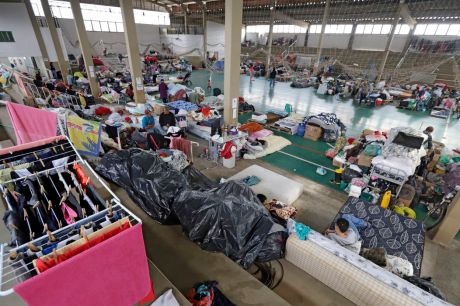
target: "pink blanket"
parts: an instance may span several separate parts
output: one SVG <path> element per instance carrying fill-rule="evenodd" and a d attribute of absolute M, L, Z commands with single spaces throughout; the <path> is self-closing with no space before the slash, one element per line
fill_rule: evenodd
<path fill-rule="evenodd" d="M 21 144 L 30 142 L 54 136 L 57 134 L 57 115 L 55 112 L 51 112 L 15 103 L 9 102 L 7 105 L 7 110 L 11 119 L 16 135 L 17 144 Z"/>
<path fill-rule="evenodd" d="M 83 306 L 99 306 L 104 305 L 119 306 L 134 305 L 150 292 L 150 278 L 141 225 L 138 224 L 130 228 L 78 255 L 18 285 L 14 289 L 29 306 L 50 305 Z"/>

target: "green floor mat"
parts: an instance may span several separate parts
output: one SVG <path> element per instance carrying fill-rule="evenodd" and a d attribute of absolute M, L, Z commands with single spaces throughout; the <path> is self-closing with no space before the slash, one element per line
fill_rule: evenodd
<path fill-rule="evenodd" d="M 421 222 L 424 220 L 427 214 L 427 209 L 425 205 L 421 204 L 417 204 L 412 207 L 416 213 L 416 219 Z M 434 220 L 430 218 L 425 222 L 427 226 L 433 225 Z M 455 237 L 455 239 L 460 241 L 460 230 Z"/>
<path fill-rule="evenodd" d="M 290 156 L 286 155 L 279 151 L 261 158 L 261 160 L 280 168 L 291 172 L 316 182 L 333 189 L 340 190 L 339 185 L 333 184 L 329 181 L 334 178 L 334 173 L 327 170 L 327 174 L 323 176 L 316 174 L 317 165 L 312 165 L 303 161 Z M 286 148 L 280 151 L 287 151 Z"/>

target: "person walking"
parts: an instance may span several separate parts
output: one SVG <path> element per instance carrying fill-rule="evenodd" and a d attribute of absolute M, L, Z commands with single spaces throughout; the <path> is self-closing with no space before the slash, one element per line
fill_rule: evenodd
<path fill-rule="evenodd" d="M 162 102 L 166 104 L 168 101 L 168 88 L 167 84 L 164 81 L 164 79 L 161 79 L 159 86 L 160 98 L 164 101 Z"/>
<path fill-rule="evenodd" d="M 251 64 L 249 68 L 250 80 L 251 83 L 254 79 L 254 66 Z"/>
<path fill-rule="evenodd" d="M 269 76 L 270 82 L 270 86 L 273 87 L 274 87 L 276 78 L 276 74 L 277 74 L 275 67 L 273 67 L 272 71 L 271 71 Z"/>

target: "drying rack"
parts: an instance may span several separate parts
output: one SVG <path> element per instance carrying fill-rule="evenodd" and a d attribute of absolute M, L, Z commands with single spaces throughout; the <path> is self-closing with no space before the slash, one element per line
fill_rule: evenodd
<path fill-rule="evenodd" d="M 60 240 L 59 238 L 65 238 L 75 234 L 82 226 L 91 222 L 97 222 L 106 219 L 108 215 L 117 214 L 128 218 L 132 225 L 139 224 L 143 222 L 127 208 L 121 204 L 120 200 L 87 162 L 85 159 L 84 161 L 67 136 L 56 136 L 44 141 L 37 141 L 37 147 L 48 144 L 52 144 L 65 139 L 67 143 L 59 144 L 71 148 L 70 152 L 75 153 L 76 160 L 67 164 L 67 166 L 78 163 L 85 166 L 102 186 L 109 192 L 111 198 L 107 200 L 107 207 L 72 224 L 67 225 L 52 232 L 51 235 Z M 14 248 L 10 248 L 7 243 L 0 244 L 0 297 L 9 295 L 14 292 L 14 287 L 22 282 L 21 276 L 25 275 L 34 270 L 33 265 L 27 265 L 26 271 L 24 267 L 14 268 L 8 260 L 9 256 L 12 252 L 19 252 L 27 250 L 31 243 L 37 247 L 41 247 L 49 242 L 49 235 L 45 234 L 37 238 Z M 5 188 L 4 185 L 15 181 L 27 179 L 48 171 L 52 171 L 63 167 L 63 164 L 58 166 L 48 169 L 19 178 L 7 181 L 0 185 L 1 192 Z M 46 149 L 46 148 L 30 152 L 14 156 L 18 157 L 32 154 Z M 18 275 L 14 272 L 19 269 L 24 272 Z M 4 152 L 9 149 L 2 149 L 0 152 Z M 17 150 L 14 152 L 19 152 L 22 150 Z M 29 150 L 33 148 L 26 148 Z"/>

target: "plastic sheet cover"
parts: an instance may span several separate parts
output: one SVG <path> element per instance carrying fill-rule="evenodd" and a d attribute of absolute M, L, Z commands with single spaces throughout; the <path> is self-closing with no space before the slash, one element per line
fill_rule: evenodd
<path fill-rule="evenodd" d="M 163 162 L 159 156 L 151 152 L 138 149 L 130 149 L 107 154 L 102 159 L 96 170 L 100 174 L 107 179 L 117 184 L 126 190 L 131 198 L 150 216 L 155 220 L 163 224 L 175 224 L 177 221 L 172 210 L 171 205 L 175 197 L 184 189 L 188 189 L 188 182 L 184 175 L 170 167 L 167 163 Z"/>
<path fill-rule="evenodd" d="M 248 187 L 233 181 L 222 184 L 213 189 L 205 191 L 183 190 L 174 201 L 173 208 L 187 236 L 193 241 L 199 244 L 203 249 L 214 252 L 221 252 L 245 268 L 249 267 L 254 261 L 265 261 L 279 258 L 283 256 L 285 243 L 284 228 L 274 223 L 266 208 L 261 204 L 252 190 Z"/>

